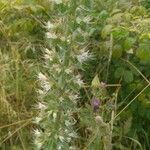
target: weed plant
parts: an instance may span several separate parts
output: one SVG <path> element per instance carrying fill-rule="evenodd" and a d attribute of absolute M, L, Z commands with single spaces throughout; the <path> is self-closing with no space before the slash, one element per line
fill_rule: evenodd
<path fill-rule="evenodd" d="M 149 101 L 150 97 L 150 83 L 149 79 L 150 71 L 150 25 L 148 1 L 128 0 L 50 0 L 43 1 L 39 0 L 35 1 L 13 0 L 9 2 L 0 0 L 0 27 L 1 44 L 0 47 L 0 66 L 1 70 L 0 87 L 0 149 L 7 150 L 15 150 L 19 149 L 28 150 L 32 149 L 39 150 L 104 150 L 150 150 L 150 145 L 149 141 L 150 135 L 150 130 L 149 126 L 150 122 L 150 105 Z"/>

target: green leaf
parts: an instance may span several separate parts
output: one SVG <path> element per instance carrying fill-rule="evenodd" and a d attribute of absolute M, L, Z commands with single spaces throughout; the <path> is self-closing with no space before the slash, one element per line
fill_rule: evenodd
<path fill-rule="evenodd" d="M 99 15 L 99 18 L 105 20 L 109 15 L 107 11 L 106 10 L 102 10 Z"/>
<path fill-rule="evenodd" d="M 124 42 L 123 46 L 125 51 L 128 51 L 131 47 L 132 49 L 133 44 L 135 43 L 135 39 L 130 37 L 126 38 L 126 40 Z"/>
<path fill-rule="evenodd" d="M 109 35 L 111 33 L 112 29 L 113 26 L 111 25 L 106 25 L 103 29 L 101 34 L 102 38 L 106 38 L 108 34 Z"/>
<path fill-rule="evenodd" d="M 121 45 L 118 45 L 118 44 L 114 46 L 113 49 L 112 58 L 117 59 L 121 57 L 122 55 L 122 49 Z"/>
<path fill-rule="evenodd" d="M 127 70 L 125 71 L 124 72 L 123 78 L 125 82 L 129 83 L 133 81 L 133 73 L 130 71 Z"/>
<path fill-rule="evenodd" d="M 140 42 L 139 49 L 137 51 L 137 58 L 138 56 L 141 60 L 142 61 L 150 62 L 150 40 L 146 39 L 148 40 L 144 40 L 141 44 Z"/>
<path fill-rule="evenodd" d="M 132 14 L 128 13 L 126 13 L 124 14 L 124 18 L 128 23 L 132 18 Z"/>
<path fill-rule="evenodd" d="M 118 67 L 115 72 L 115 78 L 119 78 L 123 75 L 124 71 L 124 68 L 122 67 Z"/>
<path fill-rule="evenodd" d="M 143 92 L 138 98 L 139 101 L 144 101 L 146 96 Z"/>
<path fill-rule="evenodd" d="M 119 9 L 113 9 L 111 15 L 114 15 L 121 12 L 121 10 Z"/>
<path fill-rule="evenodd" d="M 122 27 L 118 27 L 114 29 L 112 33 L 114 38 L 116 39 L 120 39 L 118 40 L 126 38 L 129 34 L 129 32 L 127 31 L 128 30 Z"/>
<path fill-rule="evenodd" d="M 97 74 L 92 81 L 92 82 L 91 86 L 94 87 L 98 88 L 100 86 L 100 82 Z"/>

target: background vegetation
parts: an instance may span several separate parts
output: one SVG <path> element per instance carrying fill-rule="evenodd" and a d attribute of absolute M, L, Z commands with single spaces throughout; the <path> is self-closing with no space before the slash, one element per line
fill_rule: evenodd
<path fill-rule="evenodd" d="M 101 120 L 96 120 L 95 116 L 101 116 L 106 124 L 110 123 L 113 130 L 111 137 L 112 145 L 113 149 L 120 150 L 150 150 L 150 88 L 150 80 L 149 82 L 150 73 L 150 0 L 94 0 L 64 1 L 36 0 L 0 0 L 0 70 L 1 74 L 0 83 L 0 149 L 5 150 L 22 150 L 38 149 L 34 140 L 33 132 L 37 129 L 49 131 L 52 127 L 55 128 L 59 122 L 49 124 L 47 120 L 39 123 L 38 125 L 33 121 L 36 116 L 39 116 L 40 110 L 36 110 L 36 104 L 40 101 L 38 92 L 39 86 L 39 82 L 37 78 L 39 72 L 43 72 L 49 80 L 52 79 L 51 72 L 59 83 L 53 86 L 53 91 L 56 95 L 61 89 L 63 93 L 70 88 L 73 92 L 78 93 L 79 99 L 75 105 L 68 100 L 67 103 L 62 103 L 64 113 L 71 108 L 73 116 L 77 121 L 70 130 L 74 130 L 78 136 L 75 136 L 72 145 L 79 149 L 107 149 L 104 144 L 109 145 L 109 140 L 100 140 L 107 133 L 101 133 L 105 130 L 104 126 L 99 125 Z M 60 74 L 53 72 L 52 65 L 60 62 L 55 60 L 52 64 L 48 62 L 45 68 L 45 48 L 51 49 L 56 48 L 55 54 L 64 62 L 63 69 L 73 66 L 73 73 L 65 76 L 62 69 Z M 61 40 L 52 37 L 48 37 L 49 30 L 47 26 L 49 21 L 59 24 L 54 32 L 58 35 Z M 57 140 L 49 141 L 44 139 L 43 142 L 44 149 L 55 149 L 58 142 Z M 48 110 L 60 108 L 59 103 L 53 103 L 56 107 L 51 106 L 49 99 L 59 98 L 48 94 L 43 101 L 48 103 Z M 99 99 L 101 104 L 98 107 L 98 112 L 94 113 L 91 104 L 93 97 Z M 79 72 L 84 82 L 83 86 L 70 82 Z M 83 63 L 81 58 L 83 50 L 88 51 L 89 58 Z M 67 144 L 61 149 L 71 149 Z M 67 83 L 72 86 L 63 87 Z M 65 36 L 65 42 L 60 38 Z M 56 144 L 46 144 L 51 142 Z M 66 42 L 69 38 L 70 43 Z M 106 86 L 99 87 L 101 84 Z M 65 62 L 69 61 L 69 65 Z M 75 57 L 76 55 L 81 57 Z"/>

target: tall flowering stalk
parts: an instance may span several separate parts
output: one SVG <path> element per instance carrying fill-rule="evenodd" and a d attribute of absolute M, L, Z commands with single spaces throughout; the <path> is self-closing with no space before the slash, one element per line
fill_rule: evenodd
<path fill-rule="evenodd" d="M 76 36 L 77 28 L 69 29 L 71 24 L 75 25 L 76 21 L 75 14 L 72 10 L 71 2 L 64 1 L 64 3 L 61 1 L 53 1 L 54 7 L 54 14 L 53 19 L 47 22 L 45 27 L 47 31 L 46 33 L 46 37 L 49 43 L 49 47 L 45 49 L 43 56 L 44 60 L 44 73 L 40 72 L 37 77 L 39 82 L 38 97 L 39 102 L 36 107 L 38 110 L 38 115 L 34 121 L 40 127 L 34 131 L 35 138 L 34 142 L 37 149 L 52 150 L 62 150 L 77 149 L 76 145 L 75 140 L 78 136 L 74 127 L 77 121 L 74 114 L 78 111 L 77 107 L 77 103 L 80 97 L 79 95 L 79 91 L 83 84 L 82 76 L 78 73 L 78 69 L 82 68 L 82 64 L 89 59 L 90 56 L 88 51 L 85 50 L 80 52 L 76 51 L 76 48 L 80 48 L 83 49 L 84 45 L 80 45 L 76 43 Z M 64 10 L 60 10 L 60 7 L 64 8 Z"/>

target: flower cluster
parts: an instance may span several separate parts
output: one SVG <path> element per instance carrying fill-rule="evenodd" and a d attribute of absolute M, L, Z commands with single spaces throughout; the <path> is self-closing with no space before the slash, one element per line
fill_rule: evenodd
<path fill-rule="evenodd" d="M 38 125 L 40 130 L 36 129 L 34 130 L 35 140 L 35 144 L 38 149 L 49 149 L 64 150 L 68 149 L 72 150 L 77 148 L 75 144 L 75 140 L 78 136 L 75 129 L 76 119 L 73 114 L 78 111 L 77 104 L 79 97 L 80 89 L 84 86 L 84 82 L 78 70 L 87 60 L 91 58 L 90 52 L 82 47 L 87 47 L 85 41 L 85 46 L 81 45 L 76 42 L 76 35 L 78 32 L 78 28 L 76 28 L 70 32 L 70 27 L 69 25 L 73 20 L 75 24 L 77 19 L 70 15 L 69 10 L 71 5 L 66 5 L 59 0 L 60 1 L 53 1 L 56 9 L 58 5 L 58 4 L 65 5 L 66 10 L 63 15 L 62 12 L 58 10 L 57 9 L 53 10 L 55 13 L 60 14 L 57 18 L 53 17 L 52 16 L 53 20 L 48 21 L 45 26 L 46 30 L 47 30 L 46 35 L 47 40 L 49 43 L 49 47 L 44 49 L 43 59 L 44 57 L 43 67 L 45 71 L 40 72 L 37 77 L 39 82 L 40 87 L 38 91 L 39 103 L 35 106 L 39 113 L 33 122 Z M 81 51 L 77 53 L 75 47 L 81 48 Z M 66 0 L 63 1 L 67 2 Z"/>
<path fill-rule="evenodd" d="M 93 97 L 92 102 L 91 104 L 94 112 L 98 112 L 99 111 L 100 103 L 101 103 L 99 99 L 95 98 L 94 99 Z"/>
<path fill-rule="evenodd" d="M 43 92 L 43 94 L 44 94 L 49 91 L 51 87 L 49 82 L 48 81 L 47 77 L 43 74 L 40 72 L 38 75 L 38 79 L 40 83 L 40 85 L 42 89 L 43 90 L 39 90 L 40 93 L 40 91 Z M 42 93 L 41 92 L 41 94 L 42 94 Z"/>
<path fill-rule="evenodd" d="M 93 57 L 89 52 L 90 51 L 84 51 L 82 52 L 80 53 L 82 54 L 77 55 L 77 58 L 78 60 L 81 64 L 85 62 Z"/>

